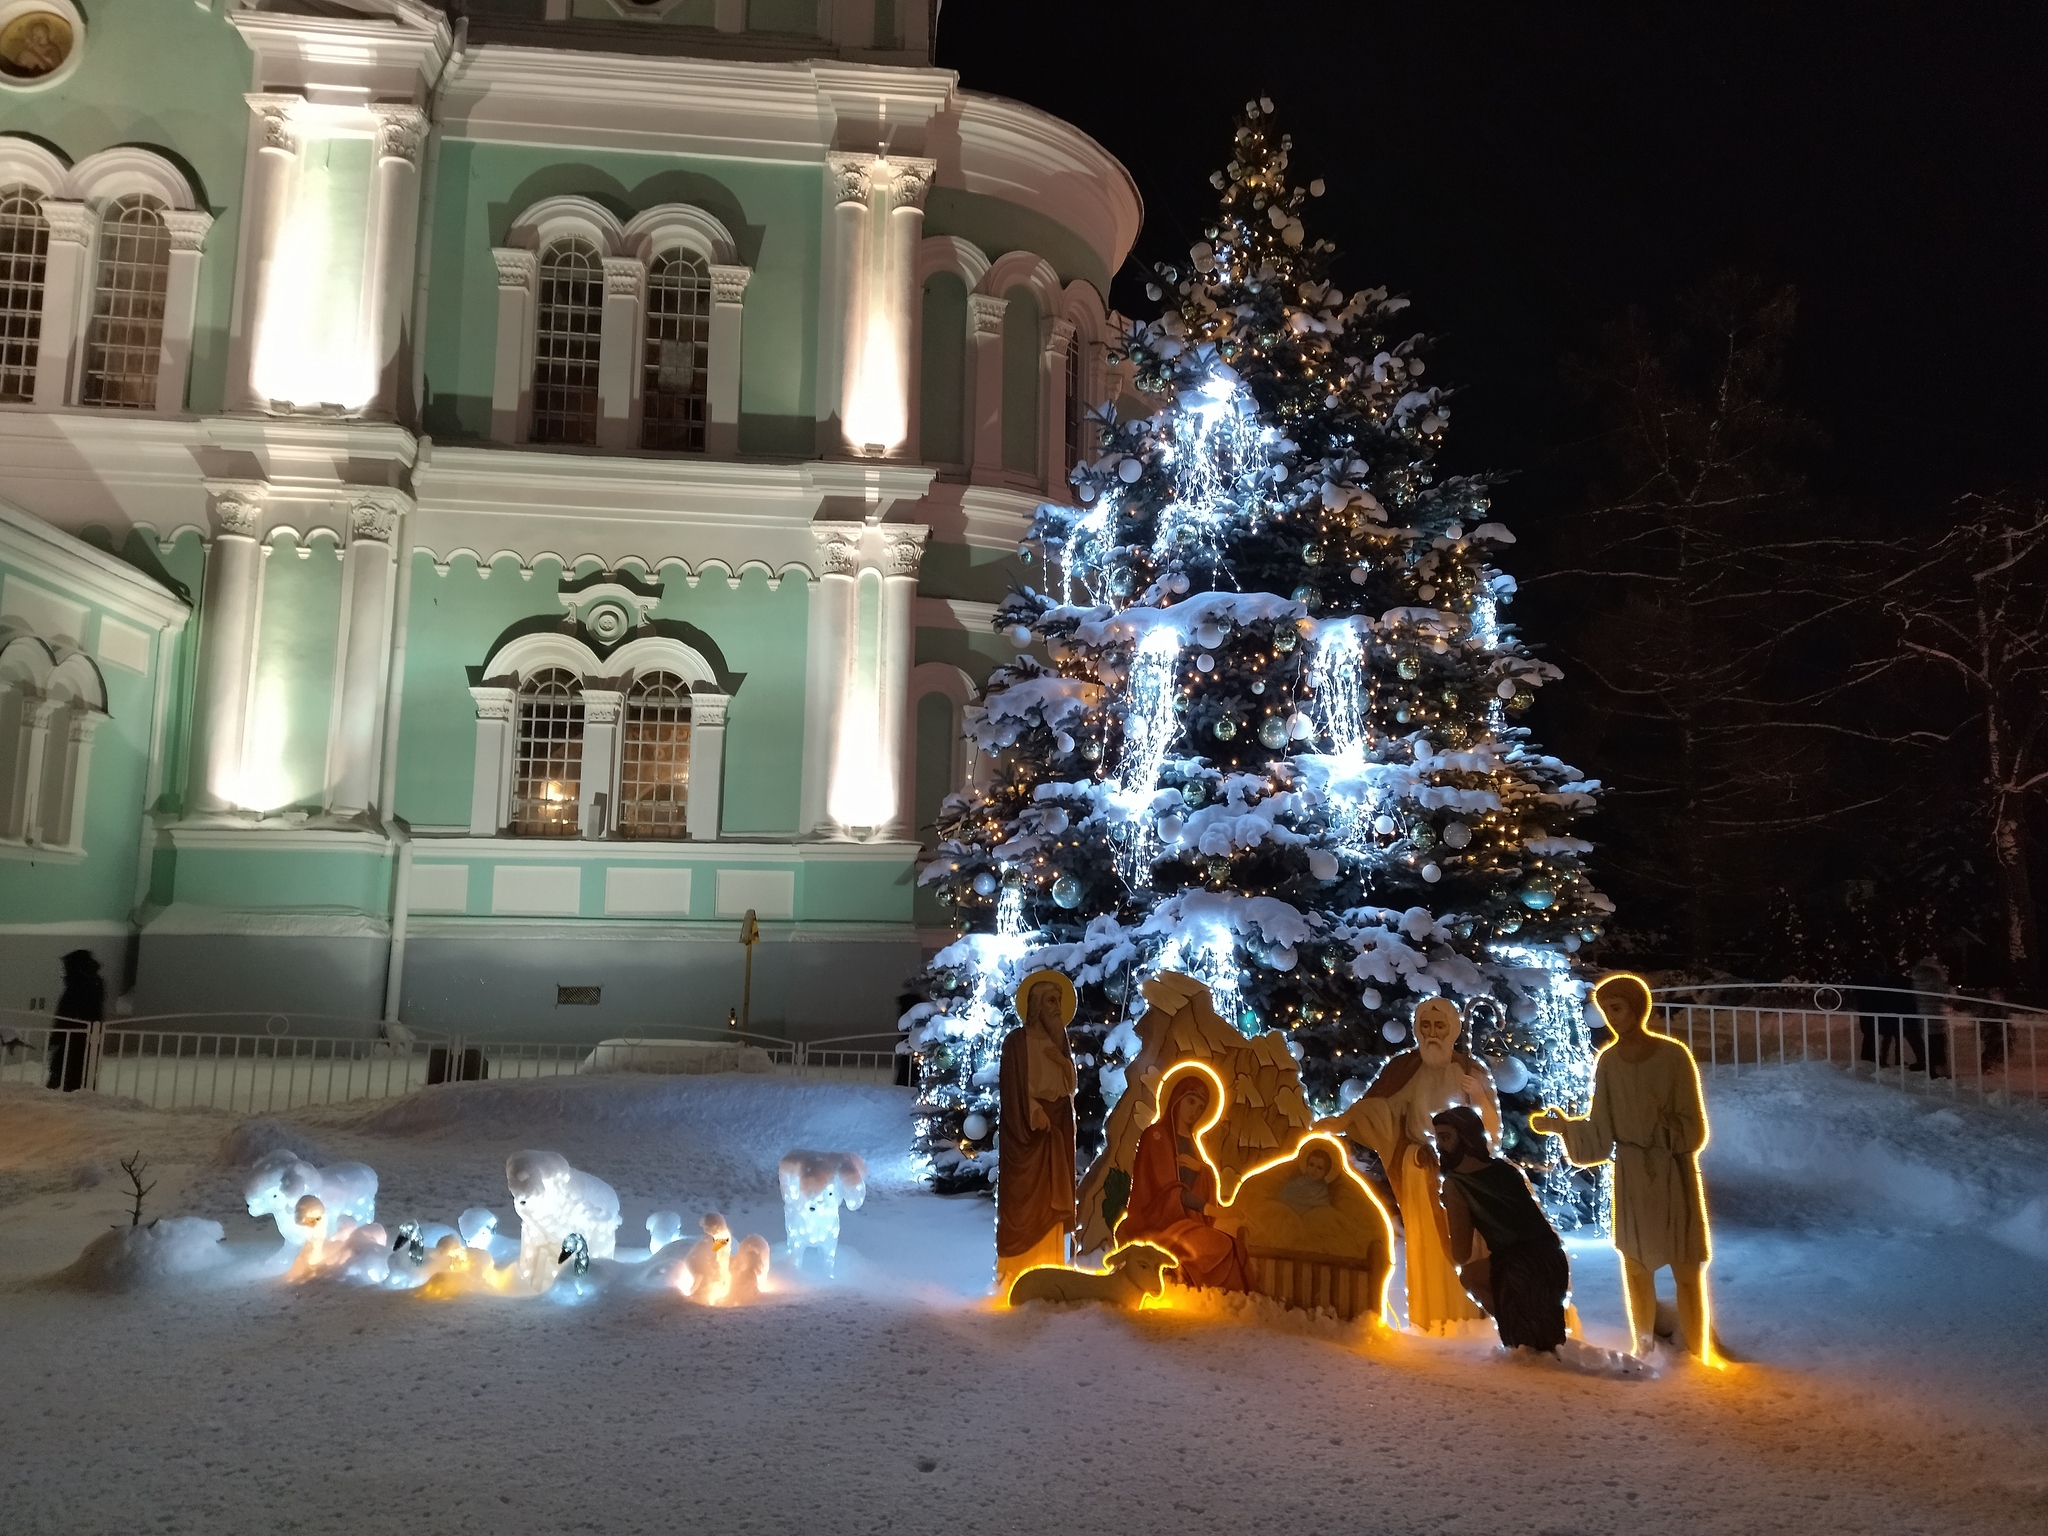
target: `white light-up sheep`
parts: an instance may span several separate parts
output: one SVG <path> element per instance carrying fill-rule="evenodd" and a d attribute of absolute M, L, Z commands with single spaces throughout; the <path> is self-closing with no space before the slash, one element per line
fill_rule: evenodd
<path fill-rule="evenodd" d="M 842 1206 L 857 1211 L 864 1203 L 866 1172 L 863 1160 L 856 1154 L 795 1150 L 785 1155 L 778 1167 L 783 1196 L 788 1260 L 793 1268 L 800 1267 L 803 1254 L 813 1249 L 822 1254 L 826 1277 L 834 1276 Z"/>
<path fill-rule="evenodd" d="M 374 1170 L 360 1163 L 339 1163 L 320 1169 L 284 1149 L 267 1154 L 253 1169 L 243 1189 L 251 1217 L 272 1217 L 282 1238 L 297 1247 L 315 1238 L 331 1240 L 342 1217 L 364 1224 L 374 1221 L 378 1179 Z"/>
<path fill-rule="evenodd" d="M 535 1292 L 547 1289 L 559 1269 L 561 1248 L 571 1233 L 581 1233 L 591 1258 L 613 1258 L 620 1219 L 619 1198 L 611 1186 L 593 1175 L 574 1169 L 561 1154 L 545 1151 L 523 1151 L 512 1154 L 506 1162 L 507 1182 L 521 1224 L 518 1275 L 524 1289 Z"/>

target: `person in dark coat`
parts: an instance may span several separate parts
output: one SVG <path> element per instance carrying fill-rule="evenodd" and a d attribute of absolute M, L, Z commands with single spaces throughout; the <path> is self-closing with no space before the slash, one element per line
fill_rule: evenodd
<path fill-rule="evenodd" d="M 1554 1353 L 1567 1337 L 1565 1312 L 1570 1290 L 1569 1264 L 1560 1240 L 1541 1210 L 1523 1173 L 1511 1162 L 1492 1155 L 1479 1113 L 1468 1106 L 1454 1106 L 1435 1115 L 1432 1122 L 1443 1176 L 1442 1201 L 1448 1227 L 1447 1246 L 1468 1294 L 1493 1318 L 1502 1345 Z M 1473 1258 L 1475 1232 L 1485 1242 L 1486 1255 Z"/>
<path fill-rule="evenodd" d="M 90 1025 L 104 1021 L 105 984 L 96 957 L 87 949 L 78 949 L 63 955 L 64 986 L 55 1011 L 55 1023 L 49 1039 L 47 1087 L 54 1090 L 73 1092 L 84 1086 Z"/>

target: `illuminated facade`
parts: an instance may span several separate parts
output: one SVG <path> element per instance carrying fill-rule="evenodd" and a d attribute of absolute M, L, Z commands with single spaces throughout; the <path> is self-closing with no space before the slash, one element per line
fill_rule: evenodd
<path fill-rule="evenodd" d="M 754 1016 L 811 1035 L 885 1026 L 921 951 L 911 866 L 940 798 L 968 773 L 958 714 L 1007 645 L 989 627 L 1034 507 L 1061 491 L 1079 403 L 1104 393 L 1107 284 L 1136 234 L 1140 205 L 1122 168 L 1080 132 L 1023 105 L 973 94 L 928 62 L 928 0 L 489 0 L 460 21 L 415 0 L 75 11 L 54 0 L 70 50 L 43 74 L 0 76 L 0 655 L 0 800 L 26 802 L 48 778 L 64 813 L 0 830 L 0 960 L 15 1007 L 55 990 L 54 954 L 89 944 L 140 1012 L 274 1007 L 538 1036 L 720 1023 L 738 996 L 740 914 L 761 916 Z M 74 811 L 43 765 L 79 752 L 99 740 Z"/>

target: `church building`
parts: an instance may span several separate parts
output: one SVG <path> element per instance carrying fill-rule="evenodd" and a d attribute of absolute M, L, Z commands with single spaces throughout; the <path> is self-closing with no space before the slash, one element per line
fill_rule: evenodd
<path fill-rule="evenodd" d="M 941 799 L 971 774 L 959 717 L 1010 645 L 991 626 L 1034 508 L 1064 498 L 1087 404 L 1108 394 L 1109 282 L 1137 235 L 1141 205 L 1126 171 L 1086 135 L 1032 107 L 970 91 L 929 61 L 936 0 L 108 0 L 0 0 L 0 967 L 6 1008 L 49 1007 L 64 951 L 90 947 L 134 1014 L 283 1010 L 546 1040 L 714 1027 L 740 999 L 742 917 L 757 914 L 752 1016 L 760 1028 L 806 1037 L 886 1028 L 939 914 L 912 882 Z"/>

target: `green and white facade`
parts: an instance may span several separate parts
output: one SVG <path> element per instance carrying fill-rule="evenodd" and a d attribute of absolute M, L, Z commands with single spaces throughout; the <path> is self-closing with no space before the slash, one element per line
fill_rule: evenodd
<path fill-rule="evenodd" d="M 884 1027 L 932 924 L 911 883 L 920 831 L 969 772 L 958 716 L 1009 644 L 990 631 L 1032 508 L 1063 491 L 1081 402 L 1105 394 L 1106 293 L 1141 213 L 1123 169 L 1083 134 L 1026 106 L 969 92 L 928 62 L 929 0 L 475 0 L 461 22 L 414 0 L 247 4 L 234 0 L 11 0 L 73 23 L 71 55 L 38 78 L 0 73 L 0 1006 L 51 999 L 63 949 L 92 946 L 137 1013 L 282 1008 L 549 1039 L 715 1025 L 739 999 L 741 915 L 758 913 L 754 1020 L 810 1037 Z M 559 988 L 596 988 L 598 1004 L 558 1009 Z"/>

